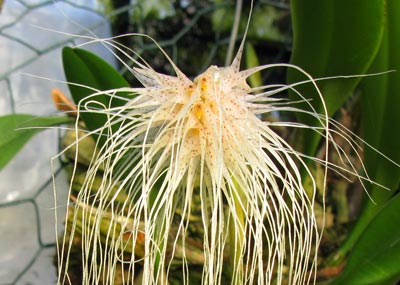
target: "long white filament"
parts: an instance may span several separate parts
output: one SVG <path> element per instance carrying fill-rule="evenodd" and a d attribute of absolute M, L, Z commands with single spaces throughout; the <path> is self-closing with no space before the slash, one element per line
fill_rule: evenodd
<path fill-rule="evenodd" d="M 297 67 L 286 64 L 265 65 L 242 71 L 238 70 L 243 47 L 242 43 L 232 65 L 222 68 L 211 66 L 193 81 L 186 77 L 161 49 L 175 70 L 176 76 L 168 76 L 156 72 L 142 59 L 128 58 L 136 65 L 129 68 L 142 84 L 144 88 L 126 88 L 104 91 L 96 91 L 80 105 L 76 127 L 77 140 L 75 144 L 78 152 L 80 140 L 91 135 L 102 136 L 107 133 L 104 144 L 97 143 L 97 149 L 90 164 L 78 195 L 74 199 L 75 209 L 67 222 L 73 226 L 65 238 L 59 258 L 61 264 L 58 284 L 68 284 L 68 267 L 73 237 L 79 232 L 82 238 L 83 284 L 113 284 L 119 273 L 116 266 L 123 264 L 122 284 L 132 284 L 133 280 L 142 284 L 168 284 L 172 267 L 180 263 L 182 284 L 190 284 L 191 264 L 197 262 L 202 265 L 202 284 L 221 284 L 227 267 L 234 266 L 230 278 L 232 284 L 311 284 L 315 282 L 316 257 L 320 236 L 314 212 L 314 197 L 317 183 L 303 159 L 312 159 L 325 167 L 323 187 L 328 169 L 346 172 L 370 182 L 368 177 L 360 177 L 342 148 L 334 142 L 333 135 L 339 135 L 357 152 L 356 142 L 338 126 L 338 130 L 331 130 L 326 110 L 321 114 L 297 109 L 271 96 L 283 90 L 295 90 L 296 86 L 268 85 L 252 90 L 246 83 L 246 78 L 255 72 L 277 67 L 294 68 L 305 74 L 318 91 L 314 79 Z M 325 138 L 326 146 L 324 158 L 309 158 L 296 151 L 272 129 L 272 125 L 313 129 Z M 318 119 L 320 126 L 308 126 L 287 122 L 263 122 L 258 115 L 276 111 L 305 112 Z M 106 125 L 78 138 L 80 112 L 107 114 L 108 118 Z M 130 97 L 122 107 L 100 106 L 95 100 L 98 95 L 118 97 L 119 92 L 130 92 Z M 349 170 L 327 162 L 329 142 L 349 166 Z M 197 252 L 189 247 L 191 226 L 201 227 L 201 244 Z M 111 39 L 98 39 L 85 36 L 93 42 L 101 42 L 128 56 L 128 51 Z M 305 190 L 301 169 L 311 182 Z M 200 209 L 199 220 L 194 220 L 192 213 Z M 232 255 L 237 264 L 230 264 L 228 255 Z M 101 176 L 100 186 L 96 184 L 97 176 Z M 73 177 L 79 166 L 75 164 Z M 133 33 L 129 36 L 147 36 Z M 301 102 L 305 98 L 298 93 Z"/>
<path fill-rule="evenodd" d="M 193 197 L 199 196 L 203 231 L 201 258 L 203 265 L 202 284 L 220 284 L 223 270 L 229 262 L 226 257 L 229 252 L 244 261 L 231 275 L 236 284 L 308 284 L 313 282 L 315 254 L 319 236 L 313 211 L 314 196 L 308 197 L 303 187 L 299 167 L 306 167 L 300 155 L 256 115 L 264 110 L 273 111 L 274 98 L 268 102 L 271 91 L 263 92 L 262 101 L 258 93 L 256 104 L 245 79 L 253 72 L 275 66 L 264 66 L 248 71 L 238 71 L 241 50 L 230 67 L 222 68 L 212 66 L 192 82 L 175 67 L 177 77 L 161 75 L 141 63 L 132 70 L 145 87 L 119 90 L 100 91 L 92 95 L 94 100 L 97 95 L 117 96 L 119 91 L 131 91 L 132 98 L 122 107 L 97 106 L 94 110 L 86 100 L 85 106 L 80 106 L 81 112 L 100 112 L 108 115 L 109 120 L 102 128 L 92 132 L 100 135 L 107 133 L 106 143 L 98 147 L 76 200 L 70 240 L 78 229 L 83 238 L 82 251 L 84 284 L 113 284 L 118 263 L 122 263 L 132 280 L 140 276 L 142 284 L 167 284 L 171 265 L 176 262 L 182 263 L 183 284 L 189 284 L 190 272 L 190 257 L 186 247 L 187 232 L 192 223 Z M 240 251 L 235 253 L 231 238 L 228 243 L 229 223 L 238 223 L 233 232 L 236 241 L 244 243 Z M 95 194 L 92 190 L 97 175 L 103 176 Z M 67 245 L 61 259 L 67 259 L 72 244 Z M 326 116 L 321 119 L 323 130 L 328 131 Z M 123 252 L 130 247 L 136 254 L 128 255 Z M 67 275 L 60 275 L 60 284 L 67 281 Z M 138 275 L 136 264 L 142 264 L 142 273 Z M 311 175 L 312 185 L 311 193 L 315 192 L 315 183 Z M 122 193 L 126 200 L 122 203 L 117 199 Z M 118 123 L 119 129 L 111 128 Z M 327 131 L 325 138 L 331 137 Z M 180 217 L 175 213 L 180 209 Z"/>

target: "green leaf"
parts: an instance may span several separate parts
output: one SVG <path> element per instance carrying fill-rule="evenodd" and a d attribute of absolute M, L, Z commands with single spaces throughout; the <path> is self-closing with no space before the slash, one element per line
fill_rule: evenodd
<path fill-rule="evenodd" d="M 25 114 L 15 114 L 11 115 L 0 116 L 0 169 L 2 169 L 22 148 L 35 134 L 46 129 L 47 127 L 64 124 L 71 122 L 71 118 L 65 116 L 43 117 Z"/>
<path fill-rule="evenodd" d="M 247 69 L 261 65 L 259 63 L 258 57 L 253 45 L 247 42 L 245 50 L 246 67 Z M 258 72 L 252 75 L 248 78 L 250 86 L 254 88 L 254 87 L 258 87 L 263 85 L 262 82 L 261 74 L 262 73 Z"/>
<path fill-rule="evenodd" d="M 293 33 L 293 49 L 291 63 L 302 68 L 314 78 L 321 78 L 335 76 L 360 75 L 366 72 L 378 50 L 383 33 L 384 13 L 385 0 L 324 0 L 291 0 Z M 329 116 L 333 116 L 352 93 L 361 78 L 321 80 L 318 85 L 323 95 L 328 111 Z M 313 106 L 317 112 L 323 112 L 323 106 L 318 94 L 312 84 L 304 84 L 296 88 Z M 302 135 L 307 138 L 307 144 L 303 144 L 303 151 L 307 154 L 313 155 L 316 150 L 320 137 L 314 133 L 307 133 Z M 289 69 L 287 77 L 289 84 L 298 82 L 308 79 L 294 69 Z M 300 121 L 309 125 L 317 125 L 316 118 L 299 113 L 298 117 Z M 301 99 L 292 91 L 291 97 L 295 100 Z M 305 102 L 298 107 L 310 110 Z"/>
<path fill-rule="evenodd" d="M 380 49 L 368 73 L 374 73 L 394 70 L 396 71 L 381 75 L 364 78 L 361 83 L 362 122 L 364 135 L 364 139 L 370 144 L 396 162 L 400 162 L 400 133 L 397 131 L 400 124 L 400 114 L 399 110 L 400 102 L 400 54 L 397 49 L 400 45 L 400 2 L 396 0 L 387 0 L 387 21 L 384 35 Z M 364 199 L 363 207 L 356 224 L 345 243 L 337 253 L 336 259 L 340 260 L 352 247 L 372 218 L 393 195 L 400 182 L 400 168 L 372 149 L 367 147 L 364 152 L 364 161 L 367 172 L 371 179 L 393 190 L 394 191 L 386 191 L 377 185 L 367 185 L 369 196 Z"/>
<path fill-rule="evenodd" d="M 114 107 L 121 106 L 126 103 L 122 98 L 130 98 L 129 93 L 125 92 L 118 92 L 115 97 L 113 94 L 103 94 L 90 97 L 90 104 L 88 97 L 97 91 L 105 91 L 129 86 L 128 82 L 108 63 L 99 57 L 88 51 L 76 48 L 64 47 L 62 53 L 64 70 L 72 97 L 76 104 L 80 104 L 81 111 L 80 116 L 85 123 L 88 129 L 92 131 L 102 127 L 106 123 L 108 119 L 106 114 L 88 111 L 83 106 L 95 109 L 102 108 L 101 106 Z M 105 137 L 99 136 L 99 142 L 102 143 L 105 141 Z M 113 126 L 114 130 L 118 128 L 118 123 Z M 77 86 L 76 84 L 82 85 Z"/>
<path fill-rule="evenodd" d="M 400 162 L 400 133 L 397 131 L 400 124 L 400 114 L 399 110 L 400 102 L 400 54 L 397 49 L 400 45 L 400 2 L 396 0 L 387 0 L 387 27 L 385 30 L 385 36 L 377 58 L 375 63 L 371 68 L 369 72 L 396 71 L 380 76 L 365 78 L 362 87 L 363 127 L 365 140 L 387 156 L 396 162 Z M 387 160 L 375 151 L 367 148 L 364 155 L 367 170 L 372 179 L 393 190 L 396 190 L 400 182 L 400 168 Z M 378 207 L 376 207 L 371 201 L 367 201 L 369 207 L 377 208 L 375 212 L 392 197 L 393 192 L 383 191 L 380 187 L 374 186 L 368 191 Z"/>
<path fill-rule="evenodd" d="M 400 195 L 396 195 L 389 203 L 387 203 L 366 228 L 359 240 L 354 246 L 348 259 L 345 269 L 331 284 L 362 285 L 380 285 L 388 281 L 397 280 L 400 276 L 400 215 L 399 211 L 400 207 Z"/>

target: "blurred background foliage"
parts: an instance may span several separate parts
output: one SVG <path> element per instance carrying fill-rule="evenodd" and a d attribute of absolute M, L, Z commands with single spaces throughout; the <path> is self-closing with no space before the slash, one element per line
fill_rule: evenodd
<path fill-rule="evenodd" d="M 133 32 L 146 34 L 157 40 L 160 46 L 165 49 L 168 54 L 182 71 L 189 76 L 194 77 L 211 64 L 218 65 L 224 65 L 229 40 L 235 11 L 234 1 L 225 1 L 221 0 L 207 1 L 203 0 L 197 1 L 134 1 L 136 4 L 128 4 L 132 1 L 117 0 L 113 1 L 105 1 L 105 9 L 110 11 L 110 19 L 113 25 L 114 34 L 119 35 Z M 290 19 L 289 4 L 285 1 L 256 1 L 248 38 L 252 42 L 256 43 L 256 48 L 261 51 L 258 56 L 265 62 L 277 62 L 288 61 L 290 45 Z M 121 43 L 131 48 L 140 54 L 146 52 L 146 59 L 152 58 L 151 63 L 156 70 L 171 73 L 171 67 L 154 43 L 137 37 L 126 37 L 119 39 Z M 239 41 L 243 33 L 249 11 L 250 1 L 244 1 L 239 33 Z M 123 74 L 133 81 L 130 74 L 126 74 L 126 70 L 122 69 Z"/>

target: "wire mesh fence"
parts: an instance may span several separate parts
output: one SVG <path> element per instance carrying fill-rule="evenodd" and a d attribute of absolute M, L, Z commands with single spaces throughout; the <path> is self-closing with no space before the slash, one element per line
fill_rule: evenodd
<path fill-rule="evenodd" d="M 83 0 L 81 5 L 73 2 L 37 1 L 14 1 L 8 0 L 4 4 L 0 17 L 0 84 L 2 93 L 0 97 L 0 114 L 18 113 L 45 114 L 56 113 L 50 99 L 51 88 L 56 87 L 66 91 L 66 85 L 59 83 L 37 79 L 21 73 L 26 73 L 58 80 L 64 80 L 61 63 L 61 47 L 65 45 L 77 44 L 70 36 L 49 32 L 38 27 L 67 32 L 82 33 L 82 28 L 71 22 L 77 22 L 103 37 L 111 35 L 108 22 L 98 11 L 100 5 Z M 50 162 L 51 157 L 58 152 L 58 132 L 54 130 L 47 130 L 30 142 L 13 161 L 0 171 L 0 211 L 1 215 L 0 228 L 0 284 L 55 284 L 56 272 L 53 262 L 55 253 L 54 206 Z M 61 169 L 61 163 L 57 163 L 55 171 L 57 183 L 65 186 L 58 189 L 67 189 L 67 180 Z M 65 193 L 59 193 L 58 205 L 62 208 L 67 198 Z M 60 221 L 63 220 L 60 210 Z"/>
<path fill-rule="evenodd" d="M 235 9 L 234 1 L 134 1 L 77 1 L 5 0 L 0 18 L 0 114 L 28 113 L 40 115 L 56 113 L 50 98 L 51 89 L 56 87 L 68 93 L 62 69 L 61 58 L 61 46 L 79 44 L 83 41 L 69 34 L 93 34 L 101 38 L 119 34 L 134 33 L 144 33 L 154 38 L 188 76 L 195 76 L 211 64 L 224 65 Z M 0 172 L 0 284 L 56 284 L 56 269 L 53 261 L 56 254 L 55 227 L 60 234 L 61 225 L 55 225 L 54 207 L 65 208 L 67 196 L 68 182 L 63 169 L 63 162 L 58 160 L 54 169 L 50 169 L 50 160 L 59 150 L 60 132 L 50 128 L 26 145 L 16 158 Z M 249 42 L 253 43 L 261 62 L 267 63 L 288 61 L 290 47 L 289 6 L 286 0 L 255 1 L 252 23 L 248 36 Z M 155 43 L 140 37 L 119 38 L 121 43 L 135 50 L 138 56 L 144 56 L 157 71 L 171 73 L 171 68 Z M 100 45 L 87 47 L 118 67 L 133 85 L 137 84 L 125 68 L 118 64 L 114 56 Z M 238 40 L 241 39 L 249 8 L 245 0 L 240 25 Z M 64 193 L 58 192 L 55 204 L 51 174 L 53 170 L 57 185 L 63 185 Z M 279 71 L 273 74 L 264 74 L 264 80 L 281 81 L 284 73 Z M 63 221 L 63 211 L 59 211 L 58 221 Z M 52 80 L 39 79 L 29 75 L 41 76 Z"/>

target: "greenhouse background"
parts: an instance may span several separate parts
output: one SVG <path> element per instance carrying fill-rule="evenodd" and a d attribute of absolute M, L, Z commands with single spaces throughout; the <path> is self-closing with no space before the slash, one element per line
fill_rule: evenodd
<path fill-rule="evenodd" d="M 58 33 L 84 34 L 90 31 L 100 37 L 108 37 L 112 34 L 109 22 L 101 13 L 101 5 L 94 1 L 52 1 L 34 0 L 28 1 L 8 0 L 4 2 L 0 17 L 0 89 L 2 93 L 0 99 L 0 111 L 2 115 L 11 113 L 54 114 L 56 110 L 51 100 L 51 90 L 55 87 L 67 92 L 61 59 L 61 48 L 66 45 L 75 45 L 83 42 L 69 35 Z M 0 284 L 55 284 L 56 276 L 56 269 L 54 265 L 55 247 L 54 207 L 55 207 L 51 173 L 54 171 L 57 184 L 64 185 L 57 194 L 57 207 L 59 207 L 59 229 L 62 229 L 63 213 L 65 209 L 68 188 L 66 175 L 60 170 L 61 161 L 54 161 L 54 170 L 51 169 L 50 160 L 59 150 L 58 141 L 59 131 L 54 129 L 45 131 L 28 143 L 15 159 L 0 172 Z M 115 65 L 115 59 L 103 47 L 91 45 L 90 49 L 105 58 Z M 34 76 L 46 78 L 41 79 Z"/>

